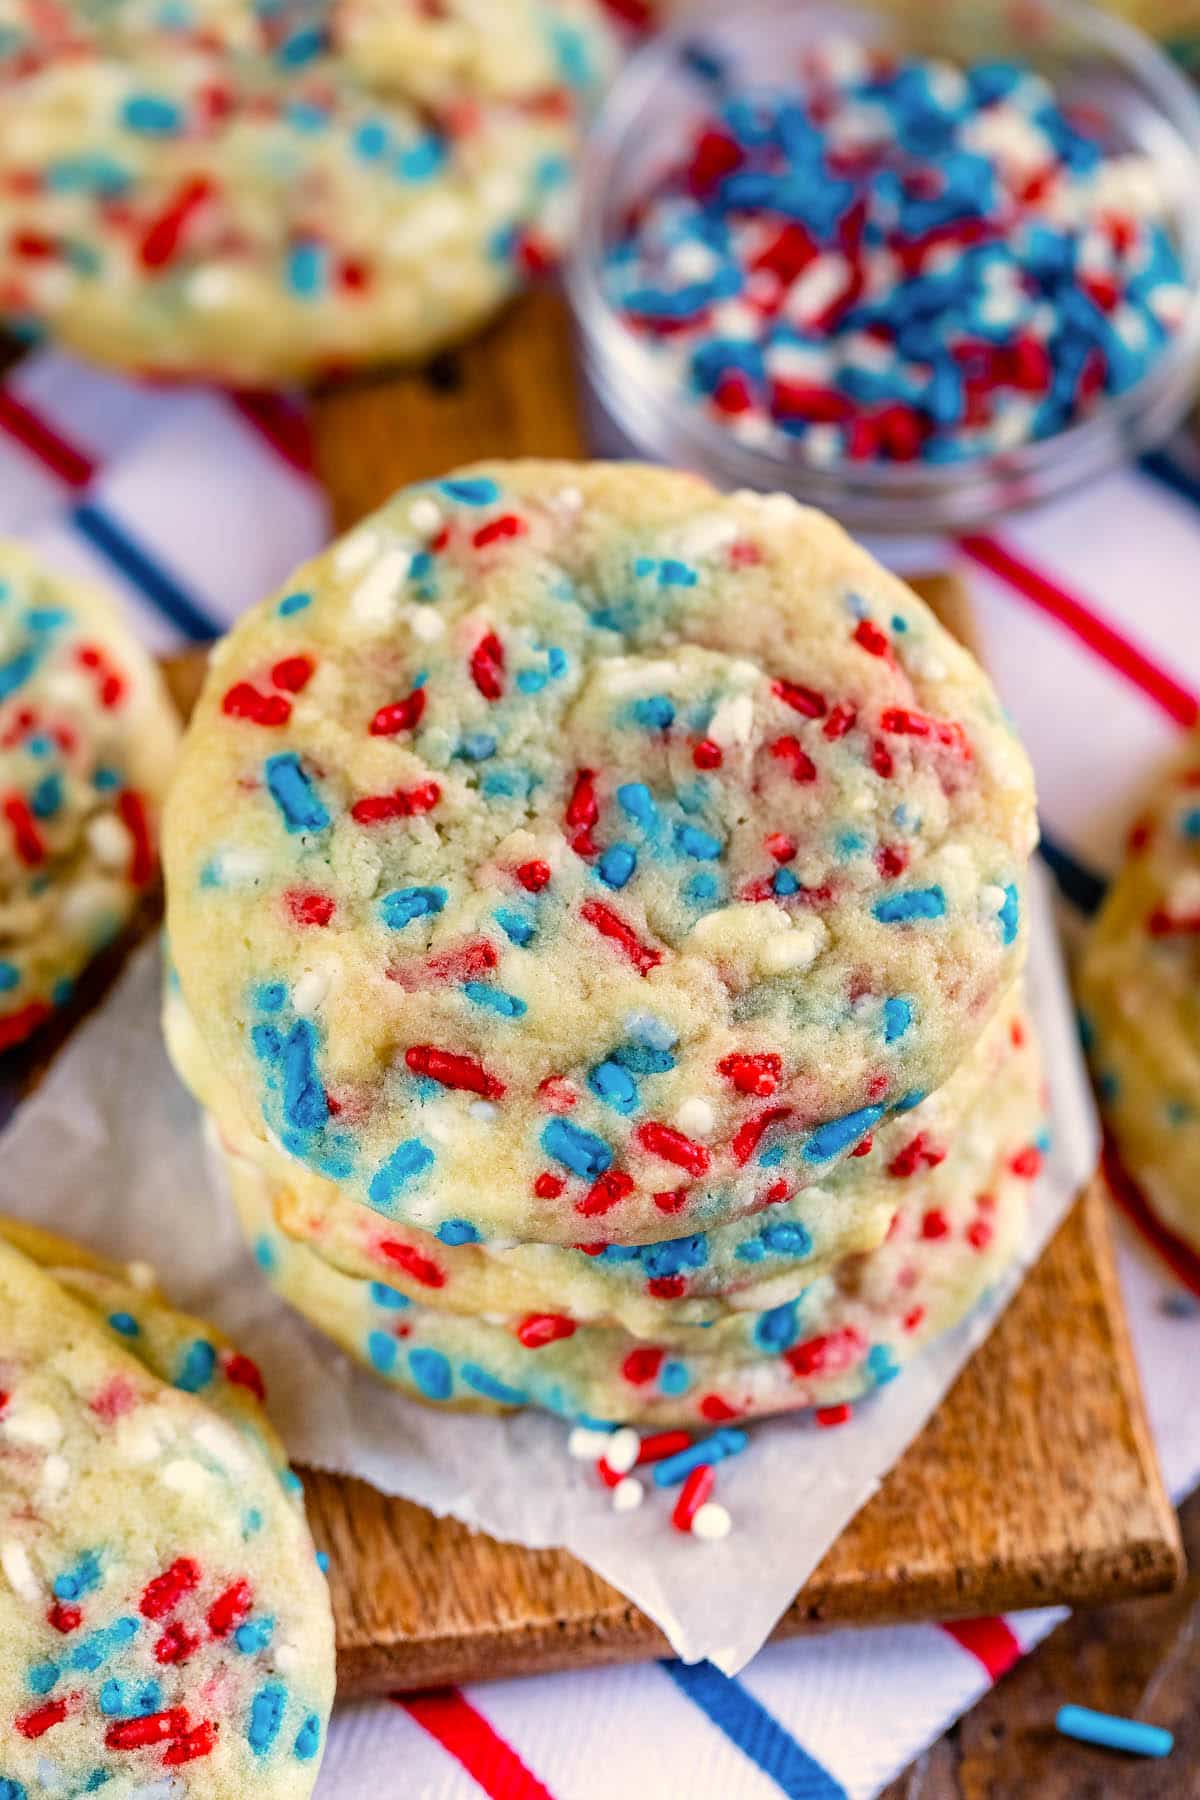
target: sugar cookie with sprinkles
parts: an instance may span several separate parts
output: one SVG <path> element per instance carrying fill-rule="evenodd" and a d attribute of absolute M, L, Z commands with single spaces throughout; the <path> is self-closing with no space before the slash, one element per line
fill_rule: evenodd
<path fill-rule="evenodd" d="M 389 1220 L 341 1196 L 335 1184 L 302 1174 L 288 1158 L 252 1133 L 239 1118 L 236 1097 L 203 1053 L 174 983 L 166 1005 L 168 1036 L 176 1062 L 204 1100 L 212 1129 L 232 1153 L 256 1164 L 267 1179 L 276 1225 L 348 1274 L 383 1282 L 423 1305 L 478 1316 L 556 1313 L 577 1321 L 619 1325 L 635 1336 L 695 1342 L 695 1328 L 738 1313 L 761 1311 L 794 1298 L 832 1264 L 882 1243 L 913 1177 L 942 1161 L 1013 1055 L 1013 1034 L 1024 1030 L 1023 996 L 1017 991 L 997 1011 L 978 1044 L 946 1083 L 914 1110 L 885 1122 L 862 1154 L 846 1160 L 826 1183 L 807 1186 L 791 1199 L 778 1196 L 759 1212 L 716 1229 L 642 1246 L 613 1246 L 600 1240 L 581 1248 L 473 1241 L 466 1221 L 446 1223 L 436 1235 Z"/>
<path fill-rule="evenodd" d="M 197 0 L 162 6 L 127 0 L 61 5 L 54 0 L 9 0 L 0 42 L 0 313 L 17 329 L 49 332 L 83 355 L 121 368 L 254 386 L 335 373 L 380 360 L 416 360 L 468 334 L 564 248 L 571 224 L 574 162 L 582 123 L 613 67 L 614 49 L 601 9 L 590 0 L 455 0 L 431 9 L 416 0 L 290 0 L 281 6 Z"/>
<path fill-rule="evenodd" d="M 249 1370 L 197 1323 L 175 1315 L 175 1344 L 167 1305 L 66 1246 L 12 1232 L 89 1294 L 87 1305 L 7 1241 L 0 1241 L 0 1785 L 6 1800 L 104 1790 L 123 1800 L 149 1794 L 216 1800 L 251 1794 L 303 1800 L 316 1779 L 333 1692 L 333 1636 L 329 1604 L 297 1490 L 251 1388 Z M 207 1347 L 213 1360 L 194 1354 L 173 1366 L 186 1341 Z M 109 1316 L 102 1308 L 115 1296 L 124 1303 Z"/>
<path fill-rule="evenodd" d="M 157 875 L 157 835 L 162 800 L 179 742 L 177 717 L 153 662 L 104 597 L 86 585 L 57 575 L 14 542 L 0 542 L 0 1050 L 23 1040 L 70 996 L 74 981 L 94 955 L 118 934 Z"/>
<path fill-rule="evenodd" d="M 849 1257 L 790 1302 L 693 1332 L 694 1348 L 643 1340 L 551 1313 L 511 1319 L 470 1319 L 414 1303 L 394 1287 L 345 1275 L 275 1226 L 268 1182 L 254 1164 L 224 1152 L 230 1189 L 259 1264 L 282 1296 L 356 1358 L 414 1398 L 445 1407 L 494 1411 L 534 1405 L 573 1420 L 697 1425 L 854 1401 L 888 1384 L 921 1348 L 960 1322 L 1021 1253 L 1032 1183 L 1043 1161 L 1045 1107 L 1037 1048 L 1025 1026 L 1016 1024 L 1008 1064 L 947 1156 L 913 1176 L 886 1242 L 866 1255 Z"/>
<path fill-rule="evenodd" d="M 1165 1226 L 1200 1253 L 1200 740 L 1193 738 L 1130 833 L 1126 860 L 1087 939 L 1078 970 L 1081 1023 L 1104 1117 L 1126 1169 Z"/>
<path fill-rule="evenodd" d="M 951 1074 L 1013 982 L 1025 957 L 1024 872 L 1035 831 L 1030 768 L 984 674 L 917 598 L 827 519 L 781 496 L 721 496 L 699 479 L 635 465 L 520 462 L 479 468 L 405 490 L 243 619 L 218 649 L 188 735 L 164 830 L 169 932 L 183 995 L 208 1052 L 231 1077 L 252 1128 L 356 1201 L 430 1231 L 463 1218 L 481 1238 L 644 1245 L 756 1212 L 779 1181 L 790 1193 L 825 1177 L 891 1115 L 910 1109 Z"/>

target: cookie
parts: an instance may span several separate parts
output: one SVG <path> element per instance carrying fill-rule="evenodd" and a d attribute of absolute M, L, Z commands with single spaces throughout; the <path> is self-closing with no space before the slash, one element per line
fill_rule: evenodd
<path fill-rule="evenodd" d="M 1016 1053 L 1025 1027 L 1021 993 L 1006 1000 L 954 1076 L 912 1112 L 886 1122 L 863 1155 L 848 1159 L 828 1180 L 723 1227 L 645 1246 L 613 1246 L 599 1240 L 581 1248 L 471 1241 L 461 1227 L 443 1226 L 440 1237 L 384 1218 L 340 1195 L 334 1184 L 305 1176 L 283 1155 L 247 1130 L 238 1113 L 236 1096 L 204 1054 L 174 983 L 164 1012 L 173 1056 L 208 1109 L 210 1125 L 232 1152 L 257 1165 L 269 1181 L 272 1209 L 279 1228 L 349 1274 L 382 1281 L 424 1304 L 474 1316 L 554 1311 L 577 1321 L 619 1325 L 636 1336 L 683 1339 L 732 1312 L 759 1311 L 793 1298 L 832 1263 L 875 1247 L 886 1235 L 910 1178 L 944 1159 L 957 1134 Z"/>
<path fill-rule="evenodd" d="M 847 1258 L 789 1302 L 693 1330 L 691 1343 L 649 1341 L 597 1325 L 579 1325 L 559 1312 L 473 1319 L 412 1302 L 392 1285 L 347 1276 L 275 1226 L 269 1180 L 254 1164 L 222 1150 L 230 1190 L 259 1264 L 281 1295 L 353 1356 L 411 1396 L 438 1406 L 493 1411 L 534 1405 L 572 1420 L 694 1425 L 853 1401 L 887 1384 L 921 1348 L 962 1320 L 1019 1253 L 1025 1232 L 1031 1183 L 1042 1163 L 1044 1105 L 1036 1047 L 1024 1029 L 1008 1067 L 944 1159 L 911 1178 L 886 1242 L 868 1254 Z"/>
<path fill-rule="evenodd" d="M 15 327 L 48 331 L 85 356 L 124 369 L 258 387 L 381 361 L 419 359 L 475 329 L 528 277 L 552 263 L 567 239 L 580 126 L 613 66 L 613 43 L 594 0 L 455 0 L 431 9 L 414 0 L 318 0 L 267 7 L 198 0 L 177 8 L 126 0 L 64 7 L 14 0 L 0 44 L 0 310 Z"/>
<path fill-rule="evenodd" d="M 243 1399 L 227 1408 L 219 1394 L 248 1393 L 247 1375 L 195 1321 L 177 1321 L 195 1349 L 167 1383 L 155 1369 L 168 1344 L 165 1304 L 59 1245 L 18 1235 L 91 1292 L 87 1306 L 8 1242 L 0 1242 L 0 1792 L 19 1800 L 45 1793 L 184 1794 L 207 1800 L 252 1793 L 292 1800 L 312 1792 L 333 1692 L 333 1639 L 329 1605 L 293 1477 L 284 1486 L 278 1448 L 262 1416 L 247 1430 Z M 105 1282 L 137 1306 L 103 1314 Z"/>
<path fill-rule="evenodd" d="M 89 586 L 58 576 L 15 543 L 0 541 L 0 951 L 0 1050 L 18 1043 L 70 996 L 74 981 L 92 957 L 118 934 L 157 875 L 157 837 L 162 798 L 175 760 L 178 720 L 154 664 L 105 599 Z"/>
<path fill-rule="evenodd" d="M 1200 1251 L 1200 744 L 1194 739 L 1161 783 L 1153 801 L 1130 833 L 1127 858 L 1086 941 L 1077 972 L 1082 1028 L 1104 1118 L 1126 1168 L 1166 1226 Z"/>
<path fill-rule="evenodd" d="M 184 997 L 209 1055 L 231 1076 L 252 1129 L 360 1204 L 433 1233 L 455 1220 L 484 1240 L 645 1244 L 713 1228 L 823 1179 L 889 1117 L 915 1107 L 964 1057 L 1018 973 L 1026 950 L 1021 888 L 1035 827 L 1030 769 L 983 673 L 916 597 L 824 517 L 780 496 L 720 495 L 696 478 L 634 465 L 525 462 L 479 468 L 404 491 L 243 619 L 218 649 L 190 730 L 165 829 L 169 933 Z"/>

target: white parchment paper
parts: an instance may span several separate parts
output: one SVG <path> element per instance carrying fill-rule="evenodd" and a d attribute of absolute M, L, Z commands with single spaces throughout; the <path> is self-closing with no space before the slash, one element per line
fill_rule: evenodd
<path fill-rule="evenodd" d="M 736 1522 L 729 1538 L 709 1544 L 673 1531 L 668 1521 L 672 1497 L 651 1488 L 640 1511 L 618 1516 L 591 1468 L 568 1459 L 564 1424 L 534 1413 L 497 1419 L 438 1413 L 406 1400 L 357 1367 L 274 1298 L 243 1245 L 230 1206 L 216 1189 L 206 1156 L 198 1111 L 170 1070 L 158 1035 L 159 959 L 155 945 L 141 950 L 102 1010 L 78 1033 L 0 1139 L 0 1209 L 59 1230 L 113 1256 L 151 1260 L 177 1303 L 219 1323 L 264 1367 L 272 1411 L 295 1461 L 349 1473 L 503 1538 L 534 1547 L 565 1546 L 626 1593 L 658 1623 L 685 1660 L 708 1658 L 732 1675 L 751 1658 L 826 1550 L 920 1429 L 975 1346 L 985 1337 L 1096 1161 L 1097 1133 L 1054 932 L 1048 887 L 1035 868 L 1030 992 L 1052 1088 L 1052 1146 L 1035 1193 L 1023 1261 L 971 1317 L 835 1431 L 793 1417 L 752 1426 L 748 1452 L 721 1467 L 718 1494 Z"/>

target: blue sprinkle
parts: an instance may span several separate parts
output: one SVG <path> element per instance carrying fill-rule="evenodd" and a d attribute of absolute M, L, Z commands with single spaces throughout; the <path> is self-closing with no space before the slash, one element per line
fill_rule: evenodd
<path fill-rule="evenodd" d="M 6 699 L 20 688 L 34 673 L 38 660 L 38 653 L 30 647 L 20 652 L 7 663 L 0 666 L 0 700 Z"/>
<path fill-rule="evenodd" d="M 411 1374 L 421 1393 L 431 1400 L 443 1401 L 449 1398 L 452 1392 L 452 1376 L 450 1362 L 441 1352 L 421 1346 L 410 1351 L 408 1361 Z"/>
<path fill-rule="evenodd" d="M 304 1761 L 312 1760 L 316 1755 L 320 1746 L 321 1736 L 321 1727 L 318 1715 L 309 1713 L 302 1724 L 293 1743 L 293 1753 L 297 1760 Z"/>
<path fill-rule="evenodd" d="M 638 1092 L 636 1084 L 627 1070 L 614 1060 L 606 1060 L 592 1069 L 587 1078 L 588 1087 L 601 1101 L 620 1113 L 628 1115 L 638 1108 Z"/>
<path fill-rule="evenodd" d="M 899 1375 L 900 1369 L 887 1345 L 877 1344 L 871 1348 L 866 1359 L 867 1368 L 876 1386 L 884 1386 Z"/>
<path fill-rule="evenodd" d="M 461 1366 L 460 1372 L 463 1382 L 480 1394 L 501 1404 L 518 1407 L 528 1404 L 528 1395 L 521 1390 L 509 1386 L 476 1364 L 468 1363 Z"/>
<path fill-rule="evenodd" d="M 1019 927 L 1019 897 L 1016 885 L 1011 883 L 1004 886 L 1004 899 L 997 916 L 1001 931 L 1002 943 L 1007 946 L 1013 943 L 1017 935 Z"/>
<path fill-rule="evenodd" d="M 793 873 L 788 868 L 780 867 L 776 872 L 772 882 L 773 891 L 777 897 L 787 897 L 799 891 L 801 885 Z"/>
<path fill-rule="evenodd" d="M 798 1333 L 797 1302 L 793 1301 L 762 1312 L 758 1315 L 754 1329 L 755 1342 L 762 1349 L 779 1353 L 789 1348 L 796 1340 Z"/>
<path fill-rule="evenodd" d="M 55 1663 L 48 1661 L 33 1666 L 28 1673 L 27 1679 L 30 1690 L 38 1696 L 49 1693 L 59 1678 L 60 1669 Z"/>
<path fill-rule="evenodd" d="M 282 66 L 292 68 L 301 66 L 320 54 L 326 47 L 325 33 L 318 25 L 312 25 L 297 30 L 276 50 L 276 58 Z"/>
<path fill-rule="evenodd" d="M 286 1494 L 294 1498 L 301 1498 L 303 1494 L 303 1484 L 293 1470 L 286 1468 L 280 1473 L 279 1478 L 280 1485 Z"/>
<path fill-rule="evenodd" d="M 99 1668 L 113 1653 L 131 1640 L 138 1633 L 139 1623 L 134 1617 L 122 1617 L 106 1628 L 97 1629 L 73 1646 L 67 1658 L 68 1666 L 75 1670 L 91 1672 Z"/>
<path fill-rule="evenodd" d="M 675 586 L 692 587 L 697 584 L 698 578 L 696 571 L 676 559 L 666 558 L 659 564 L 659 580 L 662 586 Z"/>
<path fill-rule="evenodd" d="M 452 1247 L 480 1242 L 480 1234 L 475 1226 L 467 1219 L 449 1219 L 440 1224 L 435 1234 L 442 1243 Z"/>
<path fill-rule="evenodd" d="M 660 1048 L 654 1043 L 643 1040 L 618 1047 L 612 1054 L 611 1060 L 635 1074 L 655 1074 L 667 1072 L 676 1066 L 676 1059 L 667 1048 Z M 668 1041 L 673 1044 L 675 1040 L 673 1034 Z"/>
<path fill-rule="evenodd" d="M 668 1361 L 663 1365 L 659 1374 L 658 1383 L 661 1391 L 668 1396 L 677 1396 L 686 1392 L 690 1384 L 690 1377 L 685 1364 L 679 1361 Z"/>
<path fill-rule="evenodd" d="M 283 1074 L 284 1078 L 283 1109 L 288 1122 L 295 1130 L 306 1131 L 320 1129 L 329 1118 L 328 1098 L 317 1074 L 315 1060 L 317 1040 L 315 1027 L 309 1019 L 297 1019 L 292 1026 L 283 1045 Z"/>
<path fill-rule="evenodd" d="M 10 991 L 20 984 L 20 972 L 14 964 L 5 960 L 0 960 L 0 991 Z"/>
<path fill-rule="evenodd" d="M 659 1051 L 670 1051 L 678 1041 L 678 1034 L 667 1022 L 649 1013 L 626 1015 L 625 1027 L 639 1042 Z"/>
<path fill-rule="evenodd" d="M 373 1367 L 381 1373 L 388 1373 L 394 1366 L 397 1353 L 396 1340 L 386 1332 L 374 1330 L 368 1334 L 367 1343 L 368 1356 Z"/>
<path fill-rule="evenodd" d="M 1059 1707 L 1055 1722 L 1058 1733 L 1080 1741 L 1151 1758 L 1162 1758 L 1171 1753 L 1175 1739 L 1170 1731 L 1141 1721 L 1103 1713 L 1072 1704 Z"/>
<path fill-rule="evenodd" d="M 655 829 L 658 823 L 657 808 L 649 788 L 644 783 L 626 783 L 616 789 L 617 801 L 628 816 L 649 831 Z"/>
<path fill-rule="evenodd" d="M 263 1519 L 261 1511 L 257 1508 L 249 1508 L 245 1515 L 243 1522 L 243 1535 L 248 1538 L 254 1536 L 262 1529 Z"/>
<path fill-rule="evenodd" d="M 430 179 L 446 160 L 447 151 L 444 141 L 431 133 L 399 152 L 395 165 L 397 173 L 410 182 Z"/>
<path fill-rule="evenodd" d="M 489 478 L 476 477 L 472 478 L 455 478 L 442 481 L 437 484 L 441 492 L 454 501 L 471 506 L 482 506 L 491 504 L 500 498 L 500 490 L 497 484 Z"/>
<path fill-rule="evenodd" d="M 28 1800 L 27 1791 L 23 1784 L 13 1779 L 5 1777 L 0 1777 L 0 1800 Z"/>
<path fill-rule="evenodd" d="M 699 872 L 690 877 L 684 888 L 684 895 L 687 900 L 696 904 L 704 904 L 714 899 L 719 891 L 718 883 L 714 875 L 708 872 Z"/>
<path fill-rule="evenodd" d="M 1182 835 L 1191 839 L 1200 838 L 1200 807 L 1190 809 L 1180 819 L 1180 828 Z"/>
<path fill-rule="evenodd" d="M 377 1209 L 386 1212 L 401 1191 L 434 1162 L 434 1153 L 421 1140 L 414 1138 L 401 1143 L 370 1180 L 368 1191 L 370 1204 Z"/>
<path fill-rule="evenodd" d="M 296 296 L 303 299 L 314 298 L 322 292 L 327 284 L 328 266 L 328 252 L 326 246 L 316 240 L 300 240 L 290 246 L 286 254 L 285 270 L 287 285 Z"/>
<path fill-rule="evenodd" d="M 931 920 L 943 917 L 946 912 L 946 902 L 944 892 L 940 886 L 935 885 L 925 889 L 916 889 L 886 897 L 877 901 L 872 908 L 875 918 L 885 924 L 902 923 L 923 919 Z"/>
<path fill-rule="evenodd" d="M 62 803 L 62 786 L 59 777 L 53 773 L 43 778 L 33 790 L 30 803 L 32 813 L 39 819 L 49 819 L 57 813 Z"/>
<path fill-rule="evenodd" d="M 328 1553 L 319 1549 L 315 1554 L 316 1565 L 322 1574 L 327 1574 L 330 1566 L 330 1558 Z"/>
<path fill-rule="evenodd" d="M 129 1337 L 136 1337 L 139 1333 L 139 1326 L 137 1321 L 130 1313 L 123 1311 L 117 1311 L 108 1316 L 108 1324 L 121 1335 Z"/>
<path fill-rule="evenodd" d="M 675 707 L 668 697 L 659 695 L 635 701 L 631 708 L 631 714 L 637 724 L 649 730 L 667 730 L 675 721 Z"/>
<path fill-rule="evenodd" d="M 675 841 L 678 848 L 684 855 L 697 860 L 714 860 L 720 856 L 722 848 L 720 840 L 710 833 L 690 824 L 682 824 L 675 827 Z"/>
<path fill-rule="evenodd" d="M 353 133 L 352 142 L 355 153 L 364 160 L 370 162 L 377 161 L 386 155 L 390 147 L 390 133 L 386 124 L 379 120 L 370 119 L 362 122 Z"/>
<path fill-rule="evenodd" d="M 599 878 L 610 888 L 618 890 L 625 886 L 637 867 L 637 853 L 630 845 L 618 843 L 607 848 L 598 860 L 597 871 Z"/>
<path fill-rule="evenodd" d="M 501 989 L 482 983 L 472 981 L 465 983 L 462 990 L 466 998 L 473 1004 L 506 1017 L 515 1018 L 523 1016 L 528 1009 L 526 1001 Z"/>
<path fill-rule="evenodd" d="M 122 123 L 130 130 L 149 136 L 170 136 L 178 131 L 182 122 L 181 109 L 170 100 L 151 94 L 134 94 L 126 99 L 121 110 Z"/>
<path fill-rule="evenodd" d="M 266 1273 L 271 1273 L 276 1265 L 276 1254 L 273 1246 L 265 1236 L 259 1236 L 254 1243 L 253 1252 L 256 1263 Z"/>
<path fill-rule="evenodd" d="M 555 1117 L 547 1122 L 541 1133 L 541 1144 L 546 1153 L 582 1178 L 593 1180 L 610 1168 L 614 1154 L 603 1139 L 563 1118 Z"/>
<path fill-rule="evenodd" d="M 497 908 L 493 916 L 511 942 L 519 947 L 526 947 L 535 937 L 535 926 L 531 921 L 521 914 L 510 908 Z"/>
<path fill-rule="evenodd" d="M 461 760 L 472 762 L 480 762 L 488 760 L 495 755 L 497 748 L 497 740 L 493 734 L 485 732 L 474 732 L 466 735 L 459 744 L 456 754 Z"/>
<path fill-rule="evenodd" d="M 211 1382 L 216 1366 L 217 1358 L 213 1345 L 206 1340 L 196 1338 L 188 1347 L 183 1356 L 179 1371 L 173 1385 L 184 1392 L 199 1393 Z"/>
<path fill-rule="evenodd" d="M 282 815 L 287 831 L 293 833 L 322 831 L 330 824 L 330 817 L 313 784 L 302 768 L 299 756 L 294 752 L 282 752 L 267 758 L 264 771 L 266 785 Z"/>
<path fill-rule="evenodd" d="M 547 684 L 550 678 L 548 672 L 540 669 L 526 669 L 518 672 L 516 676 L 516 685 L 521 692 L 528 694 L 533 694 L 541 691 Z"/>
<path fill-rule="evenodd" d="M 311 604 L 312 595 L 302 591 L 295 591 L 284 597 L 280 602 L 277 609 L 279 616 L 291 616 L 305 609 Z"/>
<path fill-rule="evenodd" d="M 261 1757 L 269 1750 L 281 1726 L 286 1699 L 286 1690 L 279 1683 L 271 1683 L 261 1688 L 252 1701 L 247 1737 L 254 1754 Z"/>
<path fill-rule="evenodd" d="M 267 1647 L 273 1634 L 275 1622 L 271 1617 L 257 1620 L 252 1619 L 239 1626 L 234 1633 L 234 1642 L 238 1650 L 244 1654 L 253 1654 Z"/>
<path fill-rule="evenodd" d="M 883 1011 L 884 1041 L 890 1044 L 905 1034 L 912 1024 L 914 1008 L 911 1001 L 903 997 L 890 997 L 885 1001 Z"/>
<path fill-rule="evenodd" d="M 679 1485 L 695 1468 L 718 1463 L 745 1450 L 749 1441 L 745 1432 L 734 1428 L 723 1427 L 708 1438 L 696 1442 L 672 1456 L 661 1460 L 652 1466 L 652 1480 L 657 1487 L 664 1488 Z"/>
<path fill-rule="evenodd" d="M 810 1136 L 804 1145 L 801 1154 L 804 1161 L 812 1163 L 826 1161 L 848 1149 L 870 1130 L 884 1114 L 885 1108 L 878 1105 L 863 1108 L 818 1127 Z"/>
<path fill-rule="evenodd" d="M 383 896 L 380 902 L 380 911 L 385 924 L 392 929 L 401 929 L 417 918 L 434 915 L 442 911 L 448 899 L 447 889 L 439 886 L 414 886 L 395 890 Z"/>
<path fill-rule="evenodd" d="M 97 1553 L 90 1551 L 83 1554 L 73 1568 L 58 1576 L 52 1585 L 52 1591 L 56 1599 L 73 1602 L 98 1586 L 101 1578 L 100 1560 Z"/>
<path fill-rule="evenodd" d="M 777 1221 L 764 1226 L 759 1235 L 764 1246 L 770 1253 L 802 1256 L 810 1254 L 813 1246 L 811 1236 L 803 1224 L 797 1221 Z"/>
<path fill-rule="evenodd" d="M 381 1281 L 373 1280 L 370 1284 L 369 1292 L 372 1302 L 378 1307 L 385 1310 L 404 1310 L 410 1305 L 409 1297 Z"/>
<path fill-rule="evenodd" d="M 912 1110 L 926 1098 L 926 1090 L 910 1090 L 893 1103 L 892 1111 L 896 1113 L 904 1113 Z"/>
<path fill-rule="evenodd" d="M 547 662 L 549 672 L 552 678 L 559 678 L 566 673 L 568 665 L 568 659 L 564 650 L 556 646 L 551 646 L 547 652 Z"/>

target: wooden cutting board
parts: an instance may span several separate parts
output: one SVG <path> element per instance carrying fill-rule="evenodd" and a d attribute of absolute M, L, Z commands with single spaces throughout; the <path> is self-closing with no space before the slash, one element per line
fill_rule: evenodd
<path fill-rule="evenodd" d="M 924 1430 L 820 1564 L 777 1628 L 779 1636 L 831 1625 L 959 1617 L 1055 1602 L 1082 1604 L 1166 1589 L 1183 1574 L 1178 1531 L 1154 1459 L 1116 1282 L 1100 1177 L 1084 1193 L 1005 1315 Z M 308 1471 L 305 1480 L 314 1534 L 330 1556 L 342 1696 L 654 1657 L 669 1651 L 665 1639 L 636 1607 L 572 1556 L 502 1544 L 351 1480 Z M 398 486 L 485 455 L 583 455 L 568 331 L 559 300 L 545 292 L 512 309 L 487 336 L 424 372 L 345 387 L 317 399 L 316 454 L 343 529 Z M 940 577 L 920 585 L 948 626 L 969 638 L 969 609 L 958 583 Z M 168 669 L 182 707 L 191 706 L 203 667 L 195 653 Z"/>

